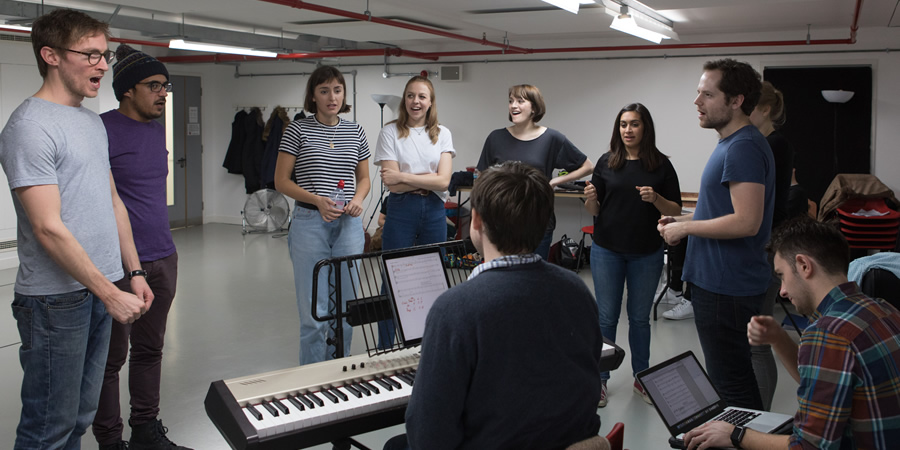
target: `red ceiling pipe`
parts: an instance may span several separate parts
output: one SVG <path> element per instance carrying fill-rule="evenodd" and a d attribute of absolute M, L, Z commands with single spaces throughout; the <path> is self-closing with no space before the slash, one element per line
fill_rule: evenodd
<path fill-rule="evenodd" d="M 482 45 L 498 47 L 510 53 L 530 53 L 530 49 L 513 46 L 503 43 L 489 41 L 484 38 L 479 39 L 444 31 L 437 29 L 372 16 L 309 3 L 299 0 L 260 0 L 260 1 L 292 7 L 298 9 L 304 9 L 363 21 L 372 22 L 395 27 L 407 29 Z"/>

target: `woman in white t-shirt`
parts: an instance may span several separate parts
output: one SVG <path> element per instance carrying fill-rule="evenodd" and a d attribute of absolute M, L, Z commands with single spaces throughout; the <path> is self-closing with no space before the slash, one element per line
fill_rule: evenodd
<path fill-rule="evenodd" d="M 374 163 L 381 167 L 381 177 L 390 192 L 387 202 L 388 208 L 382 234 L 382 249 L 389 250 L 443 242 L 447 240 L 447 228 L 444 204 L 448 196 L 447 190 L 452 172 L 452 159 L 455 155 L 450 131 L 438 123 L 436 101 L 433 84 L 425 77 L 415 76 L 409 80 L 404 89 L 404 106 L 399 112 L 399 118 L 391 122 L 381 130 L 377 143 Z M 379 323 L 379 347 L 390 347 L 394 336 L 393 323 L 387 320 Z"/>
<path fill-rule="evenodd" d="M 447 190 L 452 171 L 452 159 L 455 155 L 450 131 L 438 123 L 435 95 L 433 85 L 427 78 L 417 76 L 410 79 L 404 90 L 404 107 L 400 110 L 398 119 L 391 122 L 381 130 L 378 138 L 374 163 L 381 167 L 381 178 L 390 191 L 389 206 L 383 232 L 383 249 L 388 250 L 447 241 L 447 229 L 444 205 L 448 195 Z"/>

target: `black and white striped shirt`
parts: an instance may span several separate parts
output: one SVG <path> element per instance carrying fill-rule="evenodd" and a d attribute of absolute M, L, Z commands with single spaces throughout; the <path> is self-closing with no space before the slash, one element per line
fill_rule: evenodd
<path fill-rule="evenodd" d="M 344 180 L 344 192 L 348 201 L 355 193 L 356 184 L 355 173 L 358 163 L 368 159 L 370 154 L 365 133 L 361 126 L 354 122 L 341 119 L 336 126 L 328 126 L 318 122 L 314 115 L 289 124 L 283 135 L 279 151 L 288 153 L 296 157 L 294 172 L 298 185 L 309 192 L 321 196 L 327 196 L 337 187 L 339 180 Z"/>

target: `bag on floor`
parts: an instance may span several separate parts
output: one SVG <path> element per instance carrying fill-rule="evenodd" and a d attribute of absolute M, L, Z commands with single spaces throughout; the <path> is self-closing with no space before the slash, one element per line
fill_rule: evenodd
<path fill-rule="evenodd" d="M 563 235 L 559 241 L 551 246 L 550 257 L 550 262 L 554 262 L 563 267 L 574 270 L 576 267 L 578 256 L 578 244 L 566 235 Z"/>

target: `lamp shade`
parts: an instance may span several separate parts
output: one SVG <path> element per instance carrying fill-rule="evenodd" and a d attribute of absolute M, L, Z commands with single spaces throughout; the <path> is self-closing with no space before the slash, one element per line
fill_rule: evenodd
<path fill-rule="evenodd" d="M 371 94 L 372 99 L 378 104 L 388 106 L 392 110 L 396 111 L 401 102 L 401 97 L 395 95 L 379 94 Z"/>
<path fill-rule="evenodd" d="M 854 95 L 854 91 L 834 90 L 822 90 L 821 93 L 825 100 L 831 103 L 845 103 L 851 99 Z"/>

